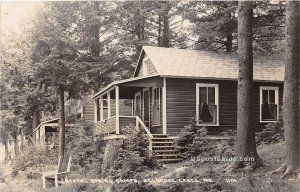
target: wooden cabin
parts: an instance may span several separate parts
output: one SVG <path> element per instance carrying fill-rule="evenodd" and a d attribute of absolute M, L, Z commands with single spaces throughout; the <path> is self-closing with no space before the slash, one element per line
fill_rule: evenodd
<path fill-rule="evenodd" d="M 33 132 L 28 135 L 27 136 L 31 143 L 43 145 L 51 148 L 53 147 L 57 147 L 59 143 L 59 118 L 55 118 L 50 120 L 42 122 L 33 130 Z M 75 124 L 72 124 L 68 123 L 65 125 L 67 129 L 76 127 L 75 126 Z"/>
<path fill-rule="evenodd" d="M 237 93 L 238 63 L 236 54 L 229 54 L 204 51 L 156 47 L 144 46 L 141 52 L 134 74 L 132 78 L 113 82 L 94 95 L 94 119 L 96 126 L 96 134 L 118 135 L 122 135 L 122 130 L 131 125 L 144 129 L 150 138 L 162 137 L 169 138 L 174 138 L 184 127 L 190 123 L 191 118 L 196 118 L 196 122 L 198 126 L 207 126 L 209 134 L 216 135 L 228 129 L 236 129 L 237 125 Z M 260 56 L 254 56 L 254 81 L 252 103 L 253 101 L 254 128 L 259 130 L 268 123 L 277 121 L 280 117 L 279 109 L 282 104 L 284 73 L 284 61 L 279 57 L 262 55 Z"/>
<path fill-rule="evenodd" d="M 216 134 L 228 129 L 236 129 L 237 107 L 237 88 L 238 66 L 236 55 L 230 54 L 191 50 L 145 46 L 142 51 L 133 78 L 117 81 L 110 84 L 93 96 L 95 103 L 94 119 L 97 126 L 98 132 L 103 132 L 120 134 L 121 131 L 129 122 L 134 123 L 133 119 L 138 117 L 146 126 L 152 134 L 166 134 L 175 136 L 184 126 L 189 124 L 191 118 L 196 117 L 198 126 L 207 126 L 210 134 Z M 259 129 L 269 122 L 276 122 L 279 118 L 279 108 L 282 104 L 283 88 L 284 65 L 282 59 L 268 56 L 262 56 L 254 58 L 254 76 L 253 97 L 255 128 Z"/>

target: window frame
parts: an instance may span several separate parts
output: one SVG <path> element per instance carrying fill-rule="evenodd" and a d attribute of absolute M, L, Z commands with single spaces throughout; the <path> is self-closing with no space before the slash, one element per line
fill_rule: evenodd
<path fill-rule="evenodd" d="M 260 92 L 259 90 L 260 98 L 259 106 L 260 110 L 260 123 L 273 123 L 278 122 L 279 118 L 279 87 L 277 86 L 260 86 Z M 277 115 L 276 120 L 272 121 L 268 120 L 263 120 L 262 117 L 262 112 L 263 96 L 263 91 L 265 90 L 274 90 L 275 92 L 275 103 L 277 106 Z"/>
<path fill-rule="evenodd" d="M 207 83 L 196 83 L 196 117 L 198 118 L 197 121 L 197 125 L 206 126 L 219 126 L 219 84 Z M 215 105 L 217 105 L 217 123 L 213 124 L 214 123 L 198 123 L 199 117 L 199 108 L 200 102 L 199 104 L 200 94 L 200 87 L 211 87 L 215 88 Z"/>

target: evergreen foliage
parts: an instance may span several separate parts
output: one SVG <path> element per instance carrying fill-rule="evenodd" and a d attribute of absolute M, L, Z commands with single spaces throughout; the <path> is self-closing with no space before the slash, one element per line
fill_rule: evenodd
<path fill-rule="evenodd" d="M 176 144 L 176 148 L 181 152 L 181 155 L 183 159 L 190 159 L 197 156 L 201 154 L 205 155 L 214 148 L 213 147 L 208 140 L 204 138 L 207 134 L 207 128 L 205 127 L 200 127 L 195 124 L 195 120 L 193 119 L 192 118 L 190 125 L 185 126 L 180 132 L 179 135 L 178 133 L 179 138 L 175 140 Z"/>
<path fill-rule="evenodd" d="M 126 138 L 123 143 L 122 149 L 118 155 L 118 157 L 114 164 L 110 174 L 115 178 L 133 178 L 138 177 L 139 173 L 148 169 L 154 168 L 156 165 L 153 159 L 148 157 L 149 153 L 148 146 L 148 140 L 146 136 L 142 132 L 138 131 L 133 127 L 125 131 Z"/>

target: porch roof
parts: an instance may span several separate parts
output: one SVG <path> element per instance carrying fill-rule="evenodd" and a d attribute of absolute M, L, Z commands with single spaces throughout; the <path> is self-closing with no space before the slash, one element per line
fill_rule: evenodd
<path fill-rule="evenodd" d="M 31 135 L 39 129 L 40 129 L 41 125 L 49 123 L 58 123 L 59 119 L 60 118 L 57 118 L 53 119 L 46 121 L 40 123 L 32 132 L 33 133 L 31 133 L 27 135 Z"/>
<path fill-rule="evenodd" d="M 31 133 L 26 136 L 28 136 L 32 135 L 32 134 L 40 129 L 42 125 L 49 126 L 60 126 L 58 125 L 59 121 L 59 118 L 53 118 L 55 119 L 48 120 L 40 123 Z M 66 127 L 70 127 L 75 125 L 74 124 L 65 124 Z"/>
<path fill-rule="evenodd" d="M 134 82 L 134 81 L 146 79 L 154 77 L 159 77 L 159 75 L 157 74 L 153 75 L 149 75 L 147 76 L 135 77 L 131 78 L 117 81 L 115 81 L 109 84 L 105 87 L 99 91 L 99 92 L 92 96 L 92 98 L 96 98 L 97 97 L 103 93 L 117 85 L 126 84 L 124 83 Z"/>

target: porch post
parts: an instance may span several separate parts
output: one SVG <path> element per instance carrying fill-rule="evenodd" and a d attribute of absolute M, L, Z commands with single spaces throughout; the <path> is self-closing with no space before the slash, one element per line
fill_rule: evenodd
<path fill-rule="evenodd" d="M 166 96 L 166 78 L 163 78 L 163 82 L 162 95 L 163 99 L 162 97 L 163 101 L 162 100 L 163 104 L 162 102 L 163 106 L 163 110 L 162 111 L 163 115 L 162 113 L 163 119 L 163 134 L 167 134 L 167 115 L 166 106 L 167 108 L 166 101 L 167 97 Z"/>
<path fill-rule="evenodd" d="M 40 135 L 41 139 L 41 144 L 45 144 L 45 125 L 42 125 L 40 129 L 40 134 L 41 136 Z"/>
<path fill-rule="evenodd" d="M 103 119 L 103 95 L 101 95 L 100 98 L 100 121 L 104 120 Z"/>
<path fill-rule="evenodd" d="M 107 98 L 108 110 L 108 118 L 112 117 L 111 116 L 111 107 L 110 102 L 111 104 L 110 100 L 111 100 L 110 94 L 110 90 L 107 94 Z"/>
<path fill-rule="evenodd" d="M 120 133 L 119 120 L 119 86 L 116 86 L 115 92 L 116 108 L 116 134 L 119 134 Z"/>
<path fill-rule="evenodd" d="M 97 98 L 95 98 L 94 103 L 94 122 L 97 123 L 98 119 L 97 120 L 98 109 L 97 102 Z"/>

